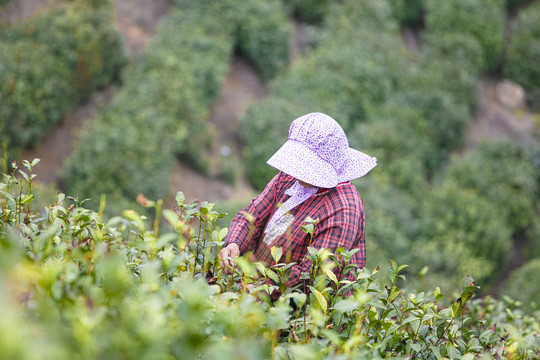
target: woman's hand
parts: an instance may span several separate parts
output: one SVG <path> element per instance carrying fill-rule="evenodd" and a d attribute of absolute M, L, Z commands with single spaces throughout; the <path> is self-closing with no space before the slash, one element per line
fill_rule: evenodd
<path fill-rule="evenodd" d="M 233 270 L 235 263 L 236 257 L 240 256 L 240 251 L 239 246 L 235 243 L 230 243 L 225 247 L 221 250 L 218 256 L 220 259 L 220 264 L 225 274 L 233 274 Z"/>

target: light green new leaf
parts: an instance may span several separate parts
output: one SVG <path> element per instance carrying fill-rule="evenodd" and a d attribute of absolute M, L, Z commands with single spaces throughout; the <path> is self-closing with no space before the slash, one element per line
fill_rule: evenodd
<path fill-rule="evenodd" d="M 311 286 L 310 287 L 311 292 L 315 295 L 315 296 L 320 306 L 324 313 L 326 313 L 327 309 L 327 302 L 323 295 L 315 288 Z"/>
<path fill-rule="evenodd" d="M 281 259 L 283 251 L 281 247 L 272 247 L 271 250 L 271 254 L 276 264 L 279 263 L 280 258 Z"/>
<path fill-rule="evenodd" d="M 327 276 L 336 284 L 338 283 L 338 280 L 335 274 L 330 268 L 325 266 L 323 269 Z"/>

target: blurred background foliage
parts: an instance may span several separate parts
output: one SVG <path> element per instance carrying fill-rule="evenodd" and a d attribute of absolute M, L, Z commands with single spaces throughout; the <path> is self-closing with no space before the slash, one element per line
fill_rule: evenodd
<path fill-rule="evenodd" d="M 85 1 L 64 3 L 42 13 L 36 17 L 12 27 L 0 28 L 0 110 L 0 142 L 9 141 L 10 149 L 14 152 L 22 147 L 35 146 L 49 130 L 71 112 L 77 104 L 87 99 L 91 94 L 109 84 L 118 82 L 120 78 L 120 71 L 127 62 L 122 50 L 121 42 L 113 27 L 109 4 L 97 6 Z"/>
<path fill-rule="evenodd" d="M 0 141 L 7 141 L 11 158 L 16 158 L 20 149 L 34 146 L 79 103 L 103 87 L 114 85 L 114 97 L 81 129 L 77 146 L 62 169 L 62 190 L 80 199 L 93 198 L 87 205 L 97 210 L 99 194 L 107 194 L 107 215 L 118 214 L 121 209 L 137 206 L 135 200 L 139 192 L 154 200 L 171 194 L 169 177 L 176 161 L 184 162 L 210 177 L 211 150 L 219 133 L 208 119 L 222 89 L 233 56 L 247 58 L 270 93 L 261 100 L 253 103 L 241 117 L 239 132 L 243 166 L 230 165 L 221 176 L 231 182 L 243 175 L 259 191 L 276 172 L 265 163 L 286 139 L 289 122 L 306 112 L 323 111 L 336 118 L 347 132 L 351 146 L 377 157 L 380 165 L 366 177 L 355 181 L 365 203 L 369 268 L 391 259 L 410 264 L 407 274 L 418 289 L 438 286 L 450 288 L 466 275 L 476 277 L 483 293 L 499 292 L 533 304 L 533 276 L 540 253 L 540 149 L 537 131 L 530 141 L 489 140 L 473 148 L 466 146 L 467 133 L 479 109 L 478 83 L 483 80 L 508 78 L 523 87 L 528 107 L 538 109 L 540 98 L 540 1 L 498 0 L 415 1 L 323 0 L 170 1 L 170 8 L 142 55 L 129 62 L 114 27 L 112 5 L 107 1 L 59 1 L 53 7 L 13 26 L 0 26 Z M 289 44 L 298 24 L 306 31 L 306 51 L 292 60 Z M 404 29 L 416 32 L 420 45 L 415 52 L 408 49 L 403 40 Z M 243 205 L 232 200 L 222 205 L 232 214 Z M 37 188 L 47 194 L 55 191 Z M 526 286 L 530 291 L 515 291 Z"/>

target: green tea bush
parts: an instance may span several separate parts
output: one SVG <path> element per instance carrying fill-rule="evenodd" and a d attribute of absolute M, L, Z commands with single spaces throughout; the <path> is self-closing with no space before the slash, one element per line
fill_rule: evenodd
<path fill-rule="evenodd" d="M 540 70 L 538 66 L 540 59 L 540 3 L 536 2 L 525 9 L 521 11 L 512 26 L 510 42 L 506 50 L 504 66 L 503 67 L 504 74 L 525 88 L 527 99 L 532 106 L 538 108 L 537 104 L 540 100 Z"/>
<path fill-rule="evenodd" d="M 511 228 L 514 234 L 529 227 L 536 214 L 536 209 L 538 202 L 538 170 L 534 168 L 527 146 L 525 146 L 507 141 L 494 141 L 484 143 L 476 150 L 467 153 L 462 157 L 454 157 L 442 176 L 444 182 L 455 182 L 462 190 L 470 189 L 488 201 L 492 207 L 498 210 L 498 219 L 507 223 Z"/>
<path fill-rule="evenodd" d="M 538 173 L 532 164 L 530 148 L 509 142 L 496 141 L 482 144 L 478 149 L 469 152 L 462 156 L 454 156 L 445 170 L 435 177 L 435 185 L 424 199 L 417 224 L 418 228 L 411 253 L 416 255 L 414 260 L 405 260 L 417 264 L 425 264 L 433 272 L 426 284 L 441 283 L 469 274 L 489 285 L 497 278 L 502 266 L 506 261 L 514 237 L 529 234 L 532 243 L 528 254 L 534 254 L 536 221 L 538 210 Z"/>
<path fill-rule="evenodd" d="M 505 4 L 503 0 L 470 0 L 448 1 L 442 2 L 434 0 L 428 0 L 426 3 L 426 34 L 433 36 L 431 43 L 438 41 L 439 37 L 442 41 L 446 41 L 442 35 L 456 33 L 455 37 L 460 36 L 456 34 L 465 34 L 474 37 L 481 46 L 483 54 L 483 64 L 482 73 L 490 72 L 496 69 L 500 61 L 503 48 L 505 20 Z"/>
<path fill-rule="evenodd" d="M 444 59 L 448 62 L 444 64 L 444 68 L 452 69 L 452 67 L 458 67 L 465 70 L 469 73 L 477 75 L 483 71 L 485 62 L 483 49 L 479 41 L 473 35 L 462 32 L 456 31 L 452 32 L 429 33 L 424 38 L 425 42 L 422 51 L 425 57 L 431 61 L 435 59 Z"/>
<path fill-rule="evenodd" d="M 526 250 L 526 257 L 529 259 L 540 258 L 540 221 L 537 216 L 533 221 L 533 223 L 526 233 L 526 235 L 530 243 Z M 537 212 L 540 213 L 540 209 L 538 209 Z"/>
<path fill-rule="evenodd" d="M 94 92 L 110 83 L 119 81 L 120 72 L 126 61 L 119 38 L 112 25 L 110 6 L 93 7 L 83 0 L 61 4 L 27 21 L 13 27 L 1 29 L 0 39 L 0 100 L 2 104 L 0 111 L 0 141 L 8 141 L 13 151 L 26 146 L 35 146 L 48 130 L 64 118 L 80 102 L 86 99 Z"/>
<path fill-rule="evenodd" d="M 431 166 L 430 171 L 447 159 L 452 150 L 463 144 L 465 129 L 470 120 L 472 115 L 466 105 L 459 102 L 450 92 L 438 88 L 424 86 L 426 87 L 413 87 L 407 92 L 396 96 L 395 101 L 405 107 L 416 109 L 425 120 L 423 124 L 423 132 L 419 138 L 423 138 L 435 144 L 435 148 L 427 162 Z"/>
<path fill-rule="evenodd" d="M 502 294 L 528 305 L 534 310 L 538 310 L 540 305 L 538 298 L 538 294 L 540 290 L 540 286 L 537 280 L 538 274 L 540 271 L 540 257 L 529 261 L 516 270 L 512 272 L 507 280 L 503 289 Z"/>
<path fill-rule="evenodd" d="M 286 67 L 289 61 L 289 41 L 292 31 L 292 27 L 286 16 L 285 10 L 279 0 L 265 1 L 257 0 L 243 1 L 240 8 L 235 10 L 238 12 L 238 25 L 236 37 L 237 46 L 240 51 L 253 65 L 263 80 L 269 80 Z"/>
<path fill-rule="evenodd" d="M 327 15 L 330 4 L 330 0 L 282 0 L 286 8 L 298 19 L 303 22 L 311 24 L 319 25 L 323 22 Z"/>
<path fill-rule="evenodd" d="M 509 11 L 510 10 L 515 10 L 520 8 L 521 6 L 526 5 L 531 2 L 535 1 L 536 0 L 529 1 L 531 0 L 506 0 L 506 5 Z"/>
<path fill-rule="evenodd" d="M 472 111 L 476 104 L 476 86 L 477 76 L 466 66 L 455 61 L 446 54 L 438 52 L 426 45 L 416 59 L 417 63 L 411 65 L 399 80 L 397 89 L 388 98 L 384 116 L 400 128 L 406 125 L 397 125 L 398 121 L 408 123 L 413 120 L 412 128 L 408 130 L 403 129 L 408 136 L 401 139 L 402 142 L 419 143 L 421 147 L 414 153 L 423 169 L 422 173 L 428 176 L 440 166 L 448 157 L 451 152 L 463 144 L 466 129 L 473 116 Z M 407 121 L 402 118 L 411 117 Z M 388 109 L 394 109 L 393 113 Z M 403 174 L 407 176 L 412 174 Z"/>
<path fill-rule="evenodd" d="M 93 212 L 61 195 L 39 215 L 29 212 L 33 194 L 31 188 L 32 176 L 16 178 L 13 174 L 3 174 L 0 186 L 0 353 L 9 358 L 72 359 L 134 358 L 283 359 L 312 358 L 339 359 L 378 358 L 489 358 L 538 359 L 540 319 L 537 314 L 526 315 L 515 302 L 473 298 L 479 287 L 471 277 L 466 277 L 456 295 L 447 295 L 438 287 L 427 292 L 407 291 L 401 288 L 406 266 L 390 261 L 384 280 L 379 270 L 355 269 L 348 263 L 353 252 L 339 249 L 334 253 L 321 249 L 309 248 L 308 257 L 312 265 L 305 273 L 305 284 L 296 288 L 283 287 L 291 265 L 281 263 L 282 249 L 272 248 L 275 264 L 252 263 L 245 257 L 239 257 L 233 275 L 222 274 L 217 257 L 227 230 L 215 226 L 221 215 L 208 202 L 186 204 L 182 193 L 176 194 L 177 211 L 162 209 L 162 201 L 140 200 L 141 204 L 156 212 L 153 222 L 131 209 L 104 222 L 101 211 Z M 33 175 L 34 162 L 23 164 L 29 174 Z M 278 289 L 282 292 L 273 302 L 268 295 Z M 304 231 L 312 234 L 316 229 L 307 222 Z M 168 231 L 161 230 L 161 221 L 168 221 Z M 347 275 L 353 269 L 356 275 L 351 282 Z"/>
<path fill-rule="evenodd" d="M 287 130 L 291 121 L 302 114 L 310 111 L 309 107 L 272 95 L 270 95 L 265 98 L 254 105 L 250 106 L 246 113 L 242 116 L 240 131 L 243 144 L 243 153 L 242 158 L 245 165 L 246 175 L 252 185 L 259 189 L 263 189 L 267 183 L 277 172 L 277 170 L 265 164 L 269 158 L 287 139 Z"/>
<path fill-rule="evenodd" d="M 377 266 L 384 265 L 389 257 L 401 263 L 407 262 L 411 260 L 410 248 L 417 231 L 416 216 L 418 205 L 407 192 L 389 184 L 380 183 L 374 173 L 372 179 L 361 179 L 354 182 L 360 192 L 365 209 L 366 219 L 370 219 L 366 223 L 365 232 L 367 247 L 369 253 L 367 261 L 373 269 Z M 372 245 L 378 249 L 383 255 L 378 260 L 384 260 L 384 262 L 377 262 L 372 257 Z M 377 188 L 377 191 L 370 191 Z M 378 170 L 373 172 L 382 172 Z"/>
<path fill-rule="evenodd" d="M 394 0 L 389 2 L 393 9 L 394 16 L 399 22 L 403 26 L 411 26 L 415 27 L 423 24 L 425 12 L 425 0 Z"/>
<path fill-rule="evenodd" d="M 418 196 L 422 194 L 429 171 L 435 167 L 437 150 L 434 140 L 424 135 L 429 124 L 418 109 L 405 105 L 393 98 L 382 105 L 370 110 L 368 114 L 368 122 L 360 124 L 348 134 L 350 139 L 349 145 L 356 149 L 360 149 L 376 157 L 383 166 L 369 174 L 375 178 L 379 184 L 392 184 L 405 191 L 412 196 Z"/>
<path fill-rule="evenodd" d="M 464 186 L 449 181 L 441 186 L 435 187 L 425 200 L 419 219 L 419 232 L 411 251 L 416 261 L 414 263 L 429 267 L 431 273 L 429 284 L 437 283 L 442 285 L 452 283 L 467 275 L 471 275 L 483 284 L 489 285 L 497 278 L 502 266 L 505 262 L 512 244 L 512 228 L 501 218 L 501 210 L 472 190 Z"/>

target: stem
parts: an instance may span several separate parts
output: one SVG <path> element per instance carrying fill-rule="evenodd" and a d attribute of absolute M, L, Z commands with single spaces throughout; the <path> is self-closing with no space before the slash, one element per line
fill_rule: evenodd
<path fill-rule="evenodd" d="M 306 313 L 307 307 L 307 303 L 309 299 L 307 296 L 305 303 L 304 304 L 304 311 L 303 315 L 304 325 L 304 342 L 307 343 L 308 343 L 307 338 L 307 317 Z"/>
<path fill-rule="evenodd" d="M 161 216 L 162 208 L 163 201 L 161 199 L 157 201 L 156 206 L 156 214 L 154 222 L 154 233 L 156 240 L 159 236 L 159 224 Z"/>
<path fill-rule="evenodd" d="M 455 318 L 456 317 L 453 317 L 445 328 L 441 335 L 438 339 L 435 345 L 434 345 L 435 347 L 439 345 L 439 344 L 442 339 L 442 338 L 451 325 Z"/>
<path fill-rule="evenodd" d="M 199 224 L 198 235 L 196 241 L 196 252 L 194 260 L 193 274 L 193 278 L 195 275 L 197 261 L 197 259 L 199 255 L 199 243 L 202 225 L 201 218 L 199 218 Z"/>
<path fill-rule="evenodd" d="M 206 219 L 204 222 L 203 238 L 202 251 L 203 258 L 202 259 L 202 270 L 204 276 L 205 268 L 205 262 L 206 238 L 206 227 L 208 222 Z"/>
<path fill-rule="evenodd" d="M 21 219 L 21 209 L 22 191 L 22 181 L 19 182 L 20 187 L 19 196 L 19 200 L 16 208 L 17 212 L 18 220 L 18 224 L 20 227 Z"/>

